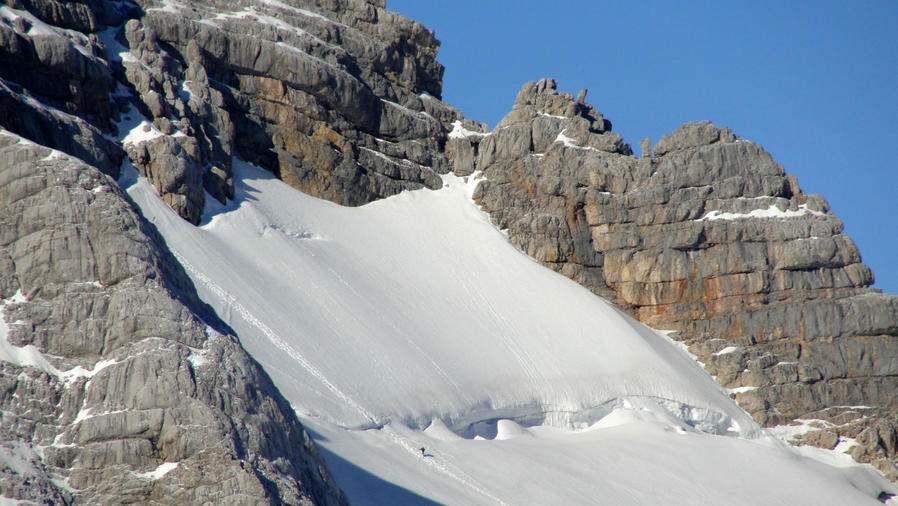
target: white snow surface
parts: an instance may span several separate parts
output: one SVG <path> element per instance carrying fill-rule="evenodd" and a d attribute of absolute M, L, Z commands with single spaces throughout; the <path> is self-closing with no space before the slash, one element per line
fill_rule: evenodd
<path fill-rule="evenodd" d="M 758 387 L 754 386 L 740 386 L 742 387 L 731 388 L 727 389 L 727 392 L 731 394 L 735 394 L 748 392 L 753 391 L 758 389 Z"/>
<path fill-rule="evenodd" d="M 136 477 L 152 480 L 156 480 L 160 479 L 168 473 L 178 467 L 179 464 L 176 462 L 164 462 L 152 471 L 147 472 L 143 473 L 134 473 Z"/>
<path fill-rule="evenodd" d="M 464 127 L 461 120 L 455 120 L 453 123 L 453 127 L 447 136 L 450 138 L 457 138 L 480 137 L 488 136 L 490 133 L 485 133 L 469 130 Z"/>
<path fill-rule="evenodd" d="M 123 114 L 122 119 L 118 124 L 118 128 L 120 132 L 124 132 L 124 136 L 120 140 L 123 146 L 134 145 L 138 145 L 149 142 L 166 135 L 151 122 L 146 119 L 131 105 Z M 177 131 L 170 137 L 181 137 L 185 136 L 184 132 Z"/>
<path fill-rule="evenodd" d="M 582 146 L 576 143 L 575 139 L 569 137 L 563 133 L 567 130 L 562 130 L 557 136 L 554 142 L 556 143 L 560 142 L 566 147 L 585 150 L 599 151 L 598 149 L 588 146 Z"/>
<path fill-rule="evenodd" d="M 262 170 L 235 160 L 236 199 L 224 207 L 209 197 L 201 226 L 195 228 L 174 214 L 126 161 L 121 184 L 160 231 L 193 280 L 199 293 L 237 333 L 246 349 L 261 363 L 315 437 L 338 482 L 354 504 L 876 504 L 879 491 L 898 491 L 869 466 L 835 467 L 804 456 L 764 432 L 675 344 L 625 315 L 575 283 L 543 267 L 516 250 L 470 199 L 478 179 L 444 176 L 444 189 L 408 192 L 353 209 L 303 195 Z"/>
<path fill-rule="evenodd" d="M 186 8 L 183 4 L 175 0 L 162 0 L 162 7 L 153 7 L 146 10 L 151 11 L 160 11 L 174 13 L 179 13 Z"/>
<path fill-rule="evenodd" d="M 718 356 L 733 353 L 739 350 L 741 348 L 737 346 L 728 346 L 712 354 Z"/>
<path fill-rule="evenodd" d="M 127 145 L 131 144 L 138 145 L 142 143 L 148 142 L 164 135 L 161 131 L 156 128 L 153 124 L 145 120 L 144 120 L 130 130 L 123 140 L 123 144 Z"/>
<path fill-rule="evenodd" d="M 800 205 L 797 210 L 783 210 L 772 203 L 767 209 L 755 209 L 747 213 L 737 213 L 723 212 L 716 210 L 711 211 L 696 221 L 734 220 L 756 218 L 790 218 L 803 216 L 809 214 L 823 217 L 825 213 L 808 209 L 806 205 Z"/>
<path fill-rule="evenodd" d="M 129 190 L 154 221 L 196 282 L 201 295 L 234 327 L 251 353 L 265 365 L 300 411 L 346 427 L 375 427 L 392 420 L 423 428 L 438 417 L 456 431 L 485 418 L 547 418 L 552 425 L 584 427 L 606 412 L 608 403 L 624 397 L 649 397 L 706 410 L 717 431 L 751 435 L 758 428 L 691 360 L 668 342 L 571 281 L 543 267 L 516 250 L 469 198 L 474 185 L 448 175 L 444 190 L 409 192 L 358 208 L 343 207 L 303 195 L 259 169 L 236 162 L 239 197 L 226 208 L 211 203 L 199 229 L 174 216 L 143 181 Z"/>

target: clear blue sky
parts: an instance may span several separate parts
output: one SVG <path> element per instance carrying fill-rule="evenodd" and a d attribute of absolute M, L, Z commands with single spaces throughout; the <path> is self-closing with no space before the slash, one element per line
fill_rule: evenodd
<path fill-rule="evenodd" d="M 588 99 L 637 150 L 640 138 L 658 139 L 684 122 L 707 119 L 765 147 L 788 173 L 796 174 L 804 192 L 824 194 L 876 276 L 875 286 L 898 295 L 898 140 L 898 1 L 816 1 L 690 2 L 573 0 L 559 3 L 531 0 L 456 0 L 449 2 L 422 0 L 387 0 L 387 7 L 432 28 L 443 45 L 437 59 L 446 67 L 442 99 L 463 111 L 467 117 L 494 125 L 509 110 L 522 83 L 548 76 L 558 79 L 560 89 L 576 94 L 580 88 L 589 88 Z"/>

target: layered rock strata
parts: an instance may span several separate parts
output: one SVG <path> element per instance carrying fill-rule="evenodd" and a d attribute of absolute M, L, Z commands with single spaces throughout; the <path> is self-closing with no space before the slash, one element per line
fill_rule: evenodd
<path fill-rule="evenodd" d="M 205 189 L 220 201 L 233 195 L 229 161 L 234 153 L 276 173 L 282 180 L 307 193 L 345 205 L 359 205 L 409 189 L 440 187 L 439 174 L 450 170 L 442 151 L 447 125 L 462 115 L 439 101 L 443 68 L 434 59 L 439 45 L 430 30 L 384 9 L 383 2 L 257 2 L 163 2 L 141 0 L 142 16 L 125 26 L 123 44 L 130 50 L 123 59 L 126 78 L 140 96 L 143 110 L 165 134 L 184 133 L 177 159 L 193 161 L 181 172 L 188 174 L 184 202 L 173 205 L 188 220 L 196 223 Z M 158 171 L 153 162 L 161 157 L 150 148 L 133 156 L 151 177 Z M 161 153 L 173 152 L 169 147 L 161 147 Z M 205 184 L 197 185 L 200 172 Z"/>
<path fill-rule="evenodd" d="M 439 44 L 429 29 L 384 9 L 383 2 L 356 0 L 342 3 L 318 2 L 217 1 L 62 2 L 32 0 L 11 2 L 0 23 L 2 100 L 39 103 L 71 117 L 66 121 L 79 123 L 76 129 L 57 126 L 65 121 L 51 118 L 36 128 L 7 117 L 2 126 L 38 142 L 86 159 L 83 151 L 92 145 L 110 160 L 88 160 L 108 172 L 116 170 L 122 151 L 96 133 L 108 131 L 120 108 L 116 104 L 135 94 L 137 107 L 163 135 L 130 147 L 127 153 L 143 175 L 148 177 L 171 207 L 191 223 L 198 223 L 206 193 L 223 202 L 234 195 L 230 161 L 235 154 L 270 170 L 286 182 L 307 193 L 347 205 L 359 205 L 409 189 L 440 187 L 439 174 L 450 170 L 443 150 L 448 126 L 462 115 L 439 100 L 443 67 L 434 60 Z M 71 135 L 91 136 L 89 141 L 71 143 Z"/>
<path fill-rule="evenodd" d="M 111 127 L 112 102 L 109 94 L 115 87 L 115 82 L 103 58 L 104 48 L 95 35 L 89 36 L 73 29 L 52 26 L 40 18 L 68 18 L 68 26 L 96 25 L 92 17 L 86 15 L 79 3 L 64 4 L 57 2 L 12 2 L 0 7 L 0 108 L 3 112 L 0 123 L 4 128 L 41 144 L 50 146 L 82 159 L 112 175 L 116 175 L 123 156 L 121 148 L 102 135 Z M 83 14 L 85 19 L 78 20 L 77 14 Z M 31 6 L 36 14 L 24 9 Z"/>
<path fill-rule="evenodd" d="M 842 437 L 859 442 L 850 452 L 861 461 L 871 461 L 893 479 L 898 477 L 895 467 L 896 414 L 898 410 L 898 298 L 870 288 L 874 277 L 822 196 L 805 194 L 764 149 L 708 122 L 687 124 L 660 139 L 654 149 L 643 141 L 643 158 L 636 158 L 593 109 L 556 90 L 554 80 L 524 85 L 512 110 L 489 135 L 460 127 L 450 142 L 457 172 L 481 171 L 486 179 L 475 189 L 475 199 L 516 246 L 545 265 L 573 279 L 624 308 L 652 327 L 671 330 L 759 422 L 771 426 L 809 418 L 823 420 L 800 441 L 833 447 Z"/>

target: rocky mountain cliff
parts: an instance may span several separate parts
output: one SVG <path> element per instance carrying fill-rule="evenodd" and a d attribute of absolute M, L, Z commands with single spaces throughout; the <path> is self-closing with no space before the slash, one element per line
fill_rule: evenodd
<path fill-rule="evenodd" d="M 339 504 L 345 502 L 297 417 L 256 362 L 242 349 L 235 336 L 196 296 L 193 285 L 150 224 L 140 218 L 114 180 L 80 160 L 5 131 L 0 134 L 0 256 L 5 342 L 0 349 L 0 404 L 2 408 L 0 489 L 5 497 L 36 501 L 104 503 L 133 502 L 254 504 L 268 499 L 273 502 Z"/>
<path fill-rule="evenodd" d="M 758 421 L 771 426 L 799 419 L 822 420 L 801 442 L 831 448 L 842 438 L 857 439 L 851 454 L 896 479 L 896 401 L 898 298 L 869 289 L 873 276 L 821 196 L 805 195 L 762 148 L 710 123 L 686 124 L 651 147 L 644 142 L 640 159 L 585 97 L 559 93 L 552 79 L 524 85 L 510 113 L 491 131 L 440 101 L 442 68 L 435 59 L 439 44 L 431 31 L 386 9 L 382 0 L 99 1 L 7 0 L 0 9 L 0 291 L 8 343 L 0 350 L 1 451 L 0 492 L 7 497 L 64 503 L 114 501 L 343 503 L 344 499 L 296 416 L 234 335 L 199 299 L 178 261 L 115 184 L 123 160 L 129 160 L 179 215 L 196 225 L 208 197 L 224 202 L 233 195 L 232 157 L 254 162 L 306 193 L 346 205 L 359 205 L 409 189 L 440 187 L 440 173 L 483 174 L 474 198 L 522 251 L 622 307 L 653 327 L 672 331 Z M 137 128 L 126 132 L 118 126 L 143 117 Z"/>
<path fill-rule="evenodd" d="M 523 86 L 513 108 L 490 135 L 460 131 L 451 141 L 458 171 L 482 171 L 486 180 L 477 187 L 475 198 L 517 246 L 537 260 L 612 301 L 652 327 L 671 330 L 754 418 L 768 427 L 798 420 L 821 420 L 797 442 L 832 448 L 844 437 L 857 440 L 850 454 L 862 462 L 871 462 L 894 480 L 898 477 L 895 467 L 898 369 L 898 297 L 870 288 L 874 277 L 822 196 L 804 194 L 796 182 L 760 147 L 708 122 L 690 123 L 661 138 L 654 148 L 644 139 L 641 158 L 635 158 L 592 107 L 556 90 L 554 80 L 544 80 Z"/>

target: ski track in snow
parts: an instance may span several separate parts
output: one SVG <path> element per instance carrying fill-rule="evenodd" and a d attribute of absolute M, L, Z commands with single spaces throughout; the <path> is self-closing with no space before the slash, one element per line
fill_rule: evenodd
<path fill-rule="evenodd" d="M 223 289 L 176 251 L 172 249 L 173 254 L 193 278 L 200 281 L 207 288 L 225 301 L 228 307 L 233 309 L 248 323 L 252 325 L 262 332 L 274 346 L 286 353 L 309 373 L 316 378 L 329 390 L 371 422 L 373 426 L 382 425 L 375 416 L 354 400 L 326 378 L 324 374 L 307 360 L 302 354 L 256 317 L 233 296 Z"/>
<path fill-rule="evenodd" d="M 495 496 L 491 494 L 475 480 L 457 466 L 450 463 L 442 463 L 434 457 L 423 459 L 425 464 L 470 489 L 488 498 L 498 504 L 508 504 Z M 419 450 L 417 446 L 404 437 L 399 434 L 391 427 L 388 425 L 380 430 L 385 434 L 396 444 L 403 448 L 408 453 L 417 458 Z"/>
<path fill-rule="evenodd" d="M 376 416 L 360 405 L 331 382 L 299 352 L 256 317 L 232 295 L 223 289 L 172 248 L 172 253 L 194 280 L 198 280 L 213 293 L 225 301 L 228 307 L 237 311 L 241 318 L 261 331 L 275 347 L 287 354 L 332 392 L 370 421 L 373 428 L 379 430 L 409 454 L 416 456 L 418 451 L 414 444 L 398 433 L 387 423 L 379 422 Z M 432 458 L 424 460 L 428 466 L 498 504 L 507 504 L 490 493 L 458 467 L 448 463 L 442 463 Z M 447 380 L 452 380 L 445 371 L 438 369 Z M 409 341 L 423 354 L 423 350 Z M 432 364 L 439 367 L 436 362 L 431 359 Z M 363 428 L 356 428 L 352 430 L 366 430 Z"/>
<path fill-rule="evenodd" d="M 418 451 L 415 444 L 399 434 L 387 423 L 378 422 L 377 417 L 356 402 L 332 383 L 300 353 L 257 318 L 237 300 L 235 296 L 229 294 L 195 267 L 180 254 L 172 250 L 174 255 L 193 279 L 198 280 L 207 288 L 226 302 L 229 308 L 233 308 L 242 318 L 265 334 L 273 345 L 286 353 L 311 374 L 322 382 L 328 389 L 370 421 L 373 427 L 388 436 L 390 440 L 412 455 L 417 455 Z M 508 504 L 491 494 L 473 479 L 456 466 L 446 463 L 442 463 L 432 458 L 424 460 L 428 466 L 458 482 L 468 488 L 475 491 L 498 504 Z M 440 369 L 441 374 L 448 379 L 448 375 Z"/>

